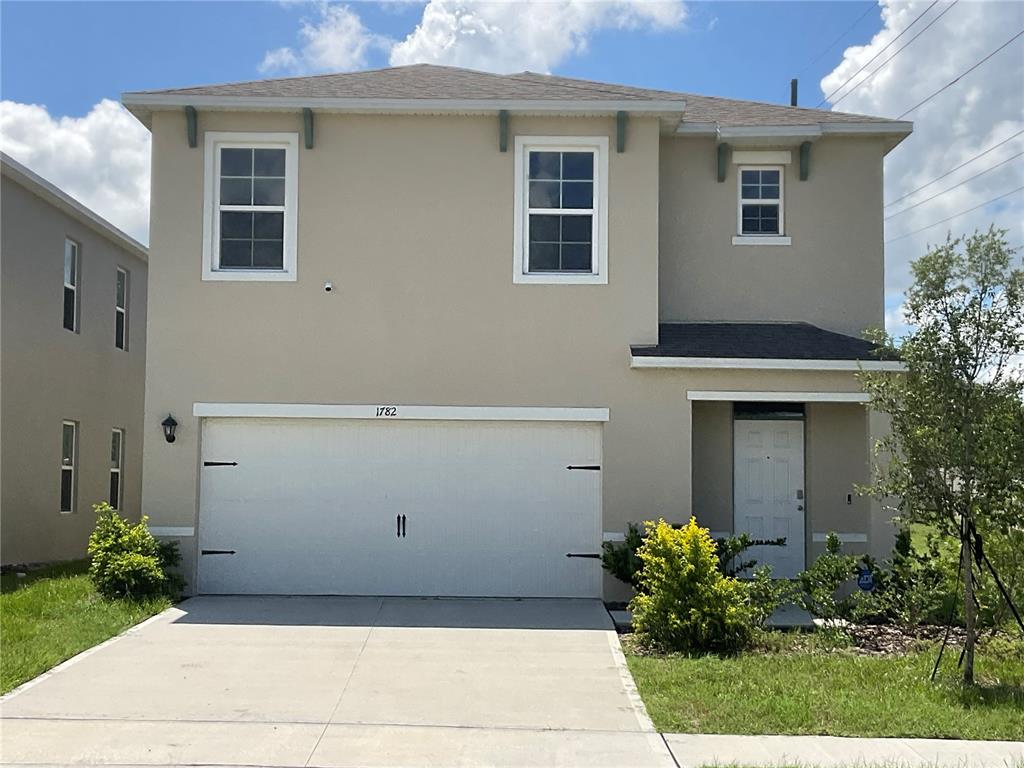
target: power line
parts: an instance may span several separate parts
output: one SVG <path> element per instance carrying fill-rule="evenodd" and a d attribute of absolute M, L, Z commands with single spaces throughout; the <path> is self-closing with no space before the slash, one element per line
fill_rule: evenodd
<path fill-rule="evenodd" d="M 914 106 L 907 110 L 896 118 L 898 120 L 903 118 L 907 115 L 914 111 L 979 67 L 999 52 L 1024 35 L 1024 30 L 1022 30 L 1006 42 L 991 52 L 978 62 L 956 78 L 940 88 L 936 91 Z"/>
<path fill-rule="evenodd" d="M 854 85 L 844 94 L 831 104 L 833 108 L 857 89 L 869 81 L 891 61 L 914 42 L 919 37 L 956 5 L 959 0 L 954 0 L 945 8 L 900 48 L 893 53 L 889 58 L 884 61 L 863 79 Z"/>
<path fill-rule="evenodd" d="M 927 13 L 933 7 L 937 4 L 938 0 L 934 0 L 931 4 L 903 30 L 898 34 L 849 78 L 845 82 L 819 102 L 816 106 L 820 107 L 839 91 L 843 88 L 892 45 Z"/>
<path fill-rule="evenodd" d="M 885 241 L 884 245 L 901 240 L 947 222 L 953 219 L 984 207 L 1016 193 L 1024 191 L 1024 185 L 985 202 L 972 208 L 965 210 L 941 220 L 921 228 L 899 236 Z"/>
<path fill-rule="evenodd" d="M 954 185 L 923 200 L 886 217 L 885 220 L 888 220 L 907 212 L 924 204 L 950 191 L 992 171 L 1024 155 L 1024 151 L 1006 159 L 995 165 L 968 178 L 961 181 Z"/>
<path fill-rule="evenodd" d="M 1021 135 L 1024 134 L 1024 129 L 1018 132 L 945 172 L 939 176 L 896 199 L 888 203 L 883 206 L 887 208 L 915 194 L 923 189 L 940 180 L 980 158 Z"/>
<path fill-rule="evenodd" d="M 825 48 L 811 61 L 806 65 L 797 73 L 797 77 L 801 76 L 812 66 L 816 63 L 837 44 L 845 37 L 873 10 L 878 10 L 878 3 L 873 1 L 869 3 L 867 9 L 843 32 L 831 43 Z"/>

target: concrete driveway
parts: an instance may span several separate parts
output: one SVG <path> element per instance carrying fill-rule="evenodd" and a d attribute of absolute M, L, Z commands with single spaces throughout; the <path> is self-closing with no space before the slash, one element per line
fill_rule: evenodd
<path fill-rule="evenodd" d="M 656 766 L 669 768 L 674 764 L 660 736 L 655 733 L 634 690 L 607 613 L 597 600 L 458 600 L 383 598 L 196 597 L 66 664 L 4 699 L 0 760 L 5 764 L 56 764 L 308 766 Z"/>

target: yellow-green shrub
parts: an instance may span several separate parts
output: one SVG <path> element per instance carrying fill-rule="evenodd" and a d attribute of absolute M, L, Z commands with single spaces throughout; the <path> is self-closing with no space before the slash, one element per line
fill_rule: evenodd
<path fill-rule="evenodd" d="M 643 563 L 639 576 L 640 590 L 630 605 L 634 630 L 640 639 L 664 649 L 691 652 L 734 652 L 749 644 L 752 635 L 754 619 L 746 585 L 734 578 L 724 576 L 719 570 L 715 544 L 708 530 L 700 527 L 692 517 L 686 526 L 676 530 L 663 520 L 645 523 L 647 533 L 637 555 Z"/>

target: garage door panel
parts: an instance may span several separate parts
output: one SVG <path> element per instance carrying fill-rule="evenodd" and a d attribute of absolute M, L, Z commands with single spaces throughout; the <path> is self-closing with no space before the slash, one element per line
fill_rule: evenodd
<path fill-rule="evenodd" d="M 234 555 L 203 555 L 200 559 L 200 592 L 224 593 L 599 596 L 601 567 L 593 560 L 567 559 L 566 551 L 598 552 L 601 538 L 601 473 L 566 469 L 567 464 L 601 464 L 601 427 L 597 424 L 534 422 L 442 422 L 279 419 L 206 419 L 203 430 L 203 459 L 239 462 L 237 467 L 204 467 L 201 487 L 200 548 L 235 550 Z M 406 516 L 406 537 L 396 537 L 396 516 Z"/>

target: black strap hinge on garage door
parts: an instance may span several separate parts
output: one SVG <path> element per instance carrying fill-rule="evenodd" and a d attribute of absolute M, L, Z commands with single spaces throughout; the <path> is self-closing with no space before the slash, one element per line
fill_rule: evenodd
<path fill-rule="evenodd" d="M 600 465 L 569 465 L 565 468 L 568 470 L 581 470 L 596 471 L 600 471 L 601 469 Z"/>
<path fill-rule="evenodd" d="M 596 559 L 600 559 L 603 555 L 596 553 L 567 553 L 566 556 L 568 558 L 579 558 Z"/>
<path fill-rule="evenodd" d="M 238 462 L 230 461 L 232 462 L 222 461 L 204 461 L 203 464 L 205 466 L 237 466 Z"/>
<path fill-rule="evenodd" d="M 228 554 L 233 555 L 237 551 L 233 550 L 203 549 L 201 551 L 201 555 L 221 555 Z"/>

